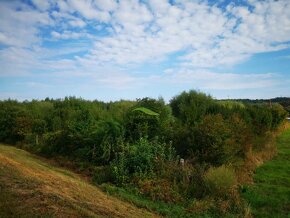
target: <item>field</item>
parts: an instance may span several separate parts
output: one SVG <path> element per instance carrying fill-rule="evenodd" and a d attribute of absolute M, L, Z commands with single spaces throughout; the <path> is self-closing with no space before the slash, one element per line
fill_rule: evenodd
<path fill-rule="evenodd" d="M 255 184 L 246 188 L 246 190 L 243 196 L 249 203 L 253 213 L 254 217 L 269 218 L 276 217 L 274 218 L 283 217 L 290 217 L 290 128 L 280 135 L 277 140 L 277 144 L 278 154 L 270 161 L 265 163 L 261 167 L 257 168 L 254 176 L 254 180 Z"/>
<path fill-rule="evenodd" d="M 94 217 L 157 217 L 156 215 L 141 209 L 135 207 L 128 203 L 123 202 L 115 198 L 108 196 L 97 188 L 91 185 L 82 179 L 77 175 L 68 171 L 52 166 L 25 151 L 10 146 L 0 145 L 0 217 Z"/>

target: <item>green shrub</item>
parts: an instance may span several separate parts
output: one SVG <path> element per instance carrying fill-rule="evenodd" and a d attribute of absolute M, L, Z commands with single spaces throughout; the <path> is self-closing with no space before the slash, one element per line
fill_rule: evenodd
<path fill-rule="evenodd" d="M 107 182 L 111 182 L 112 180 L 112 172 L 109 166 L 100 166 L 102 167 L 97 167 L 94 169 L 93 178 L 93 182 L 96 184 L 100 185 Z"/>
<path fill-rule="evenodd" d="M 205 185 L 209 193 L 213 196 L 218 197 L 225 198 L 229 197 L 234 190 L 236 181 L 234 172 L 231 168 L 224 165 L 221 166 L 216 168 L 214 167 L 209 168 L 209 169 L 205 174 L 204 179 Z"/>
<path fill-rule="evenodd" d="M 126 153 L 124 152 L 120 152 L 114 161 L 112 162 L 110 166 L 111 166 L 112 176 L 115 183 L 119 185 L 123 185 L 125 183 L 129 180 L 129 172 L 127 166 L 127 162 L 128 162 L 126 157 Z"/>
<path fill-rule="evenodd" d="M 103 120 L 99 121 L 88 136 L 87 143 L 90 145 L 91 149 L 89 153 L 93 162 L 99 164 L 104 164 L 106 165 L 115 158 L 116 155 L 120 150 L 122 146 L 123 142 L 123 128 L 121 124 L 111 119 L 107 119 L 109 120 Z"/>
<path fill-rule="evenodd" d="M 170 102 L 170 107 L 171 105 L 173 115 L 180 120 L 183 124 L 192 125 L 198 122 L 206 115 L 210 108 L 214 105 L 214 101 L 211 97 L 206 95 L 206 94 L 192 90 L 188 92 L 183 92 L 179 95 L 173 98 Z"/>
<path fill-rule="evenodd" d="M 141 138 L 138 142 L 130 144 L 124 147 L 122 152 L 119 152 L 115 160 L 111 163 L 111 167 L 115 181 L 116 183 L 121 184 L 125 182 L 129 178 L 151 178 L 159 172 L 165 161 L 169 161 L 175 157 L 173 147 L 172 149 L 171 145 L 161 144 L 156 141 L 149 141 L 145 138 Z"/>
<path fill-rule="evenodd" d="M 48 156 L 52 156 L 56 154 L 65 154 L 67 150 L 65 143 L 66 141 L 66 137 L 63 131 L 57 131 L 53 132 L 48 132 L 43 135 L 43 139 L 44 143 L 38 146 L 39 148 L 37 152 L 43 155 Z"/>
<path fill-rule="evenodd" d="M 229 140 L 230 136 L 230 127 L 226 123 L 221 113 L 216 115 L 208 115 L 203 118 L 202 122 L 196 128 L 194 133 L 195 143 L 192 147 L 192 153 L 197 157 L 200 162 L 205 162 L 217 166 L 228 162 L 228 161 L 232 156 L 232 152 L 236 152 L 228 149 Z"/>
<path fill-rule="evenodd" d="M 251 117 L 251 121 L 252 129 L 253 132 L 258 135 L 262 135 L 266 132 L 270 130 L 271 130 L 273 117 L 271 111 L 266 106 L 260 105 L 248 105 L 247 110 L 249 113 Z"/>
<path fill-rule="evenodd" d="M 195 198 L 200 199 L 204 196 L 206 192 L 206 188 L 204 184 L 204 176 L 206 169 L 206 165 L 197 164 L 193 166 L 193 169 L 191 175 L 190 185 L 188 189 L 187 194 L 189 198 Z"/>
<path fill-rule="evenodd" d="M 149 98 L 143 98 L 145 99 L 138 100 L 137 104 L 133 107 L 126 113 L 124 125 L 125 127 L 125 137 L 128 141 L 133 142 L 137 141 L 140 137 L 146 137 L 151 140 L 157 137 L 162 138 L 168 138 L 168 134 L 170 131 L 169 124 L 171 121 L 171 111 L 170 109 L 161 98 L 157 100 Z"/>
<path fill-rule="evenodd" d="M 279 104 L 273 104 L 271 108 L 272 118 L 272 129 L 274 130 L 278 128 L 280 124 L 284 121 L 287 116 L 287 111 Z"/>

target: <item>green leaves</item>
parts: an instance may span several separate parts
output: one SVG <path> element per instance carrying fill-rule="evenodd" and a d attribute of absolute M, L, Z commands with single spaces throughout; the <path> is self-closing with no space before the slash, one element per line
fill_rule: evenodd
<path fill-rule="evenodd" d="M 145 114 L 152 116 L 159 116 L 159 114 L 147 108 L 143 107 L 140 107 L 136 108 L 132 111 L 139 111 Z"/>

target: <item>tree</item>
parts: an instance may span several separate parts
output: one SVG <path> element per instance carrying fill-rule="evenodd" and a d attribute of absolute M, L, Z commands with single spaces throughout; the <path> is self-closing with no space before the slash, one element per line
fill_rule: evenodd
<path fill-rule="evenodd" d="M 194 135 L 196 136 L 194 138 L 195 142 L 191 148 L 192 152 L 197 159 L 201 162 L 205 162 L 214 165 L 220 165 L 227 162 L 231 155 L 229 150 L 227 149 L 228 141 L 230 137 L 230 130 L 222 116 L 223 115 L 217 114 L 219 115 L 206 115 L 201 123 L 196 127 Z"/>
<path fill-rule="evenodd" d="M 91 148 L 90 153 L 92 160 L 93 161 L 97 163 L 107 164 L 112 160 L 115 158 L 117 152 L 119 152 L 123 142 L 123 137 L 124 133 L 123 128 L 117 121 L 111 120 L 103 120 L 98 122 L 94 129 L 90 134 L 89 139 L 89 143 Z"/>
<path fill-rule="evenodd" d="M 173 98 L 170 102 L 170 107 L 171 105 L 173 115 L 184 124 L 187 125 L 193 125 L 199 122 L 206 114 L 210 112 L 211 107 L 215 104 L 214 100 L 209 96 L 205 94 L 192 90 L 188 92 L 183 92 L 179 95 Z"/>
<path fill-rule="evenodd" d="M 32 129 L 32 133 L 36 134 L 35 135 L 35 144 L 38 145 L 39 145 L 39 136 L 41 136 L 44 132 L 45 134 L 46 128 L 46 124 L 44 120 L 39 119 L 35 119 L 34 121 L 33 119 Z"/>
<path fill-rule="evenodd" d="M 164 99 L 158 99 L 158 100 L 147 98 L 143 98 L 145 99 L 138 100 L 137 104 L 128 111 L 125 118 L 125 129 L 126 131 L 125 136 L 128 141 L 138 141 L 141 137 L 145 137 L 150 140 L 156 138 L 156 137 L 163 138 L 167 137 L 169 131 L 171 119 L 171 111 L 169 107 L 165 105 Z"/>

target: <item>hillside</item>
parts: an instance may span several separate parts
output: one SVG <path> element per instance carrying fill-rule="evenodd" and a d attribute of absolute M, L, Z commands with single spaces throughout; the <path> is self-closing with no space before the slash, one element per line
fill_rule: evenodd
<path fill-rule="evenodd" d="M 0 217 L 157 217 L 156 215 L 128 204 L 109 196 L 102 192 L 97 188 L 84 181 L 74 173 L 52 166 L 33 155 L 25 151 L 10 146 L 0 145 Z"/>

